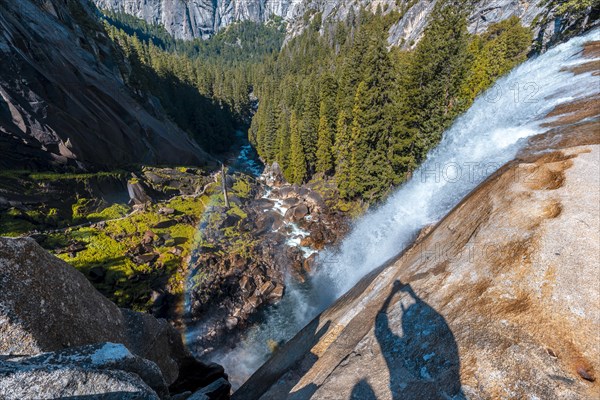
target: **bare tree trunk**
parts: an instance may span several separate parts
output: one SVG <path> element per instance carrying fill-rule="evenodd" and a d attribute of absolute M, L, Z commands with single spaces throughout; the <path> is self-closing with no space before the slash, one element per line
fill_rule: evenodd
<path fill-rule="evenodd" d="M 228 198 L 227 187 L 226 178 L 225 167 L 223 163 L 222 165 L 221 173 L 222 177 L 222 187 L 225 204 L 225 207 L 229 210 L 230 206 Z"/>

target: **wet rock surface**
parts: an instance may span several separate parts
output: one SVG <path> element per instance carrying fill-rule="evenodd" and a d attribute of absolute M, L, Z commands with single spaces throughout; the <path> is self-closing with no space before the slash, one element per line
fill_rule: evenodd
<path fill-rule="evenodd" d="M 285 294 L 286 276 L 302 283 L 310 272 L 316 257 L 316 251 L 334 242 L 343 235 L 347 228 L 344 216 L 330 212 L 319 194 L 311 189 L 286 184 L 280 179 L 273 179 L 272 167 L 261 176 L 260 181 L 278 182 L 279 186 L 265 189 L 261 182 L 254 182 L 252 192 L 253 196 L 242 199 L 240 209 L 247 215 L 239 220 L 228 217 L 225 209 L 213 208 L 213 215 L 218 215 L 217 222 L 201 224 L 201 231 L 209 247 L 199 249 L 193 257 L 190 281 L 195 283 L 192 288 L 188 313 L 184 322 L 191 333 L 192 350 L 197 354 L 207 355 L 220 346 L 234 345 L 238 336 L 251 324 L 258 311 L 269 305 L 277 303 Z M 243 234 L 228 239 L 223 232 L 223 227 L 236 229 Z M 240 241 L 244 241 L 244 253 L 227 254 L 239 246 Z M 216 247 L 224 250 L 218 257 L 215 253 Z"/>

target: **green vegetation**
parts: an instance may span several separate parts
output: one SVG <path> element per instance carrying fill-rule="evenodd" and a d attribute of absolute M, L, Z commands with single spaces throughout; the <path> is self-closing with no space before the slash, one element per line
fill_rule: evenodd
<path fill-rule="evenodd" d="M 228 150 L 234 138 L 234 126 L 247 123 L 252 116 L 252 103 L 250 99 L 252 68 L 267 55 L 279 50 L 284 38 L 285 28 L 281 19 L 275 18 L 267 24 L 260 24 L 247 21 L 234 24 L 208 40 L 197 39 L 192 41 L 175 40 L 161 27 L 148 24 L 144 21 L 122 13 L 103 11 L 105 27 L 111 39 L 120 47 L 133 69 L 129 83 L 134 89 L 148 91 L 158 97 L 171 119 L 188 132 L 207 152 L 218 153 Z"/>
<path fill-rule="evenodd" d="M 309 28 L 289 42 L 280 53 L 269 58 L 254 73 L 255 87 L 261 102 L 249 132 L 250 139 L 266 162 L 278 162 L 288 180 L 295 183 L 309 182 L 320 175 L 336 183 L 343 201 L 352 202 L 361 199 L 369 203 L 378 201 L 393 187 L 403 182 L 423 159 L 429 150 L 438 143 L 443 132 L 457 116 L 468 108 L 478 94 L 524 59 L 531 42 L 532 34 L 514 18 L 492 26 L 481 36 L 469 35 L 466 28 L 468 8 L 462 0 L 446 0 L 438 2 L 423 37 L 411 52 L 397 48 L 387 49 L 387 36 L 390 25 L 401 17 L 401 13 L 373 14 L 366 11 L 349 15 L 346 21 L 327 25 L 322 32 L 320 14 L 308 15 Z"/>
<path fill-rule="evenodd" d="M 153 305 L 152 292 L 167 293 L 180 298 L 184 292 L 188 263 L 193 254 L 199 249 L 208 256 L 213 255 L 223 257 L 238 254 L 248 258 L 255 244 L 255 240 L 249 232 L 242 232 L 240 225 L 248 216 L 243 207 L 243 203 L 253 196 L 253 179 L 243 175 L 234 175 L 230 194 L 241 200 L 242 205 L 232 202 L 230 209 L 225 211 L 220 182 L 212 182 L 203 196 L 177 196 L 161 203 L 151 205 L 142 210 L 131 213 L 129 206 L 114 204 L 97 211 L 96 200 L 80 198 L 72 206 L 72 219 L 66 218 L 61 221 L 82 222 L 105 222 L 89 226 L 70 228 L 63 231 L 42 235 L 41 244 L 84 273 L 100 291 L 120 306 L 132 308 L 141 311 L 149 311 Z M 27 221 L 42 218 L 55 218 L 56 212 L 24 212 L 13 209 L 0 215 L 0 230 L 28 231 L 38 226 Z M 165 216 L 159 212 L 160 208 L 175 210 Z M 225 225 L 224 221 L 231 216 L 234 223 Z M 199 277 L 208 276 L 210 271 L 201 271 Z"/>
<path fill-rule="evenodd" d="M 193 59 L 197 58 L 212 62 L 234 64 L 254 59 L 259 59 L 262 55 L 278 52 L 285 37 L 285 23 L 280 17 L 274 16 L 266 24 L 247 21 L 241 21 L 230 25 L 209 39 L 179 40 L 172 37 L 162 25 L 152 25 L 141 19 L 124 13 L 107 10 L 102 10 L 102 18 L 116 28 L 122 30 L 129 36 L 136 36 L 145 43 L 150 43 L 168 52 L 184 54 Z"/>
<path fill-rule="evenodd" d="M 36 172 L 17 170 L 2 170 L 0 174 L 0 186 L 9 192 L 20 193 L 34 198 L 42 193 L 50 193 L 50 195 L 40 197 L 45 200 L 35 205 L 26 205 L 0 210 L 0 236 L 16 237 L 36 231 L 60 229 L 73 225 L 109 219 L 120 218 L 129 212 L 129 207 L 123 204 L 114 204 L 110 205 L 100 200 L 94 200 L 80 196 L 76 193 L 88 193 L 88 188 L 92 182 L 107 180 L 123 180 L 129 172 L 120 170 L 91 173 L 76 173 L 48 171 L 44 172 Z M 54 197 L 53 192 L 64 193 L 64 197 Z"/>
<path fill-rule="evenodd" d="M 142 311 L 148 311 L 152 303 L 150 298 L 152 290 L 169 292 L 175 295 L 183 294 L 185 258 L 190 255 L 197 230 L 195 223 L 196 213 L 201 212 L 204 208 L 201 198 L 177 198 L 166 204 L 195 218 L 189 223 L 178 223 L 176 219 L 158 214 L 158 205 L 151 207 L 145 211 L 136 213 L 121 219 L 108 221 L 100 227 L 85 227 L 51 235 L 42 243 L 45 247 L 59 251 L 58 256 L 86 274 L 99 290 L 120 306 L 129 307 Z M 63 246 L 69 243 L 81 244 L 84 249 L 76 252 L 60 251 Z M 136 253 L 145 254 L 147 249 L 152 251 L 152 261 L 144 262 L 136 260 Z M 116 205 L 103 211 L 109 216 L 114 216 L 125 210 Z"/>

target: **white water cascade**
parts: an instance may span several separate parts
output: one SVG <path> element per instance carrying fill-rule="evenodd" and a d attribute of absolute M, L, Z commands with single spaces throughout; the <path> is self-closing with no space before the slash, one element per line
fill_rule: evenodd
<path fill-rule="evenodd" d="M 589 73 L 576 75 L 564 69 L 592 60 L 582 57 L 582 44 L 591 40 L 600 40 L 600 31 L 596 30 L 582 37 L 575 38 L 516 68 L 477 99 L 471 108 L 446 131 L 440 144 L 430 152 L 425 163 L 415 172 L 410 180 L 389 197 L 385 204 L 361 217 L 354 225 L 351 232 L 338 247 L 321 252 L 316 272 L 309 283 L 301 286 L 290 281 L 283 300 L 265 313 L 263 322 L 250 329 L 240 343 L 233 349 L 223 350 L 212 356 L 213 360 L 224 365 L 235 388 L 244 382 L 268 357 L 271 351 L 269 343 L 287 341 L 308 322 L 353 286 L 365 275 L 402 251 L 414 238 L 421 228 L 438 221 L 475 187 L 503 164 L 512 159 L 525 142 L 525 138 L 544 131 L 541 125 L 545 115 L 557 105 L 591 95 L 600 93 L 600 79 Z"/>

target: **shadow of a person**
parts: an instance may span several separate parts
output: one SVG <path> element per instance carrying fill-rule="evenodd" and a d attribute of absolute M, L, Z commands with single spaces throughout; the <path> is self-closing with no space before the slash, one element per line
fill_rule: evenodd
<path fill-rule="evenodd" d="M 390 389 L 393 400 L 425 399 L 464 399 L 460 381 L 460 363 L 457 345 L 450 329 L 444 318 L 420 298 L 416 294 L 410 285 L 396 281 L 390 293 L 382 306 L 376 319 L 375 333 L 390 374 Z M 408 294 L 399 301 L 402 313 L 390 309 L 393 297 L 400 292 Z M 391 326 L 398 328 L 401 317 L 402 336 L 397 335 L 392 331 Z"/>
<path fill-rule="evenodd" d="M 352 392 L 350 396 L 350 400 L 377 400 L 376 395 L 373 390 L 369 384 L 365 379 L 361 379 L 353 388 Z"/>

